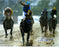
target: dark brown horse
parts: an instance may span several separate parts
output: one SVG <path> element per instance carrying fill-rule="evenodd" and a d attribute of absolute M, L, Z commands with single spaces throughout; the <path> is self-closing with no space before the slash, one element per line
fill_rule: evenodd
<path fill-rule="evenodd" d="M 57 23 L 57 19 L 55 18 L 50 18 L 49 23 L 49 31 L 52 33 L 53 30 L 53 37 L 55 37 L 55 31 Z"/>
<path fill-rule="evenodd" d="M 7 38 L 7 34 L 8 36 L 7 31 L 9 29 L 11 29 L 10 34 L 11 35 L 10 39 L 12 39 L 12 35 L 13 27 L 14 22 L 11 17 L 7 16 L 3 22 L 3 26 L 5 31 L 5 38 Z M 8 19 L 8 17 L 9 17 L 9 18 Z"/>
<path fill-rule="evenodd" d="M 46 32 L 48 27 L 48 20 L 47 16 L 42 15 L 40 18 L 40 22 L 42 33 L 45 32 L 45 36 L 46 36 Z M 45 27 L 45 31 L 43 31 L 43 27 Z"/>
<path fill-rule="evenodd" d="M 26 19 L 20 23 L 20 28 L 22 37 L 23 43 L 23 47 L 24 45 L 24 41 L 25 43 L 24 36 L 26 32 L 27 34 L 27 47 L 29 44 L 29 40 L 30 34 L 32 27 L 32 25 L 31 20 L 29 20 L 26 16 Z"/>

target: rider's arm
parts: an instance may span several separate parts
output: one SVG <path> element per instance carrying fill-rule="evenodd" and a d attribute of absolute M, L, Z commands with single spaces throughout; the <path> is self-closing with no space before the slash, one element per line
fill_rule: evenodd
<path fill-rule="evenodd" d="M 28 12 L 27 14 L 32 16 L 32 11 Z"/>
<path fill-rule="evenodd" d="M 53 14 L 53 9 L 51 12 L 51 17 Z"/>
<path fill-rule="evenodd" d="M 21 0 L 19 3 L 24 6 L 26 4 L 22 3 L 22 2 Z"/>

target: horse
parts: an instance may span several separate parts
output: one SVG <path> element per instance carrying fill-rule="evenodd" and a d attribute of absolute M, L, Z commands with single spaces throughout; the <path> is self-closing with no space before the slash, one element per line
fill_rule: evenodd
<path fill-rule="evenodd" d="M 7 16 L 3 22 L 3 26 L 5 31 L 5 37 L 6 39 L 8 35 L 7 32 L 8 29 L 11 29 L 10 34 L 10 36 L 11 34 L 10 39 L 12 39 L 12 34 L 14 21 L 12 20 L 11 16 Z"/>
<path fill-rule="evenodd" d="M 43 15 L 40 17 L 40 24 L 42 32 L 42 33 L 45 32 L 45 36 L 46 36 L 46 32 L 48 27 L 48 17 Z M 45 27 L 45 31 L 43 31 L 43 27 Z"/>
<path fill-rule="evenodd" d="M 55 31 L 57 23 L 56 15 L 52 15 L 55 17 L 49 19 L 49 31 L 52 32 L 53 30 L 53 37 L 55 37 Z"/>
<path fill-rule="evenodd" d="M 22 22 L 20 24 L 21 36 L 22 34 L 23 46 L 24 46 L 25 39 L 24 38 L 25 33 L 27 33 L 27 44 L 26 44 L 28 47 L 29 43 L 30 34 L 32 27 L 32 25 L 31 20 L 30 20 L 26 17 L 27 18 L 23 21 L 22 19 Z"/>

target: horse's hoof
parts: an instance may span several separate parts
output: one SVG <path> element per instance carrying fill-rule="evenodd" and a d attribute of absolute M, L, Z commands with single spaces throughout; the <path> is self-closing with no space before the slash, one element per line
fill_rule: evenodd
<path fill-rule="evenodd" d="M 23 45 L 24 47 L 24 44 Z"/>
<path fill-rule="evenodd" d="M 44 33 L 44 31 L 41 32 Z"/>
<path fill-rule="evenodd" d="M 52 36 L 55 37 L 55 35 Z"/>
<path fill-rule="evenodd" d="M 27 41 L 26 46 L 29 46 L 29 42 L 28 43 Z"/>
<path fill-rule="evenodd" d="M 26 44 L 26 46 L 29 46 L 29 44 Z"/>
<path fill-rule="evenodd" d="M 45 37 L 48 37 L 46 35 L 45 33 Z"/>
<path fill-rule="evenodd" d="M 33 44 L 33 40 L 30 40 L 29 42 L 29 46 L 32 46 Z"/>
<path fill-rule="evenodd" d="M 8 34 L 7 35 L 8 37 Z"/>
<path fill-rule="evenodd" d="M 52 36 L 52 33 L 50 33 L 50 36 Z"/>
<path fill-rule="evenodd" d="M 7 36 L 4 37 L 7 38 Z"/>
<path fill-rule="evenodd" d="M 10 39 L 14 38 L 12 37 L 14 36 L 10 36 Z"/>
<path fill-rule="evenodd" d="M 7 38 L 8 34 L 4 36 L 6 37 L 4 38 Z"/>
<path fill-rule="evenodd" d="M 30 32 L 30 35 L 34 35 L 33 31 L 31 34 Z"/>

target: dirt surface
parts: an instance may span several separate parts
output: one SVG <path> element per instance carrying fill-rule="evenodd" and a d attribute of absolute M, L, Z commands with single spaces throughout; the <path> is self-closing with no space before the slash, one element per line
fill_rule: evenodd
<path fill-rule="evenodd" d="M 49 30 L 47 30 L 47 37 L 44 36 L 44 33 L 43 34 L 41 32 L 40 24 L 39 23 L 36 23 L 33 25 L 33 34 L 32 35 L 30 35 L 30 42 L 32 42 L 33 43 L 33 46 L 59 46 L 59 25 L 58 24 L 56 29 L 56 34 L 55 34 L 55 37 L 50 36 L 50 33 Z M 5 33 L 3 28 L 3 25 L 2 24 L 0 24 L 0 46 L 22 46 L 22 36 L 21 36 L 21 32 L 20 32 L 19 25 L 18 24 L 14 24 L 14 27 L 13 27 L 13 39 L 12 40 L 10 40 L 10 30 L 8 30 L 8 38 L 5 38 Z M 25 34 L 25 39 L 27 34 Z M 26 40 L 25 43 L 26 43 Z M 33 42 L 32 41 L 33 41 Z"/>

